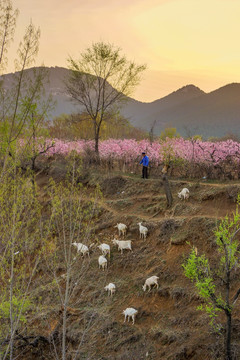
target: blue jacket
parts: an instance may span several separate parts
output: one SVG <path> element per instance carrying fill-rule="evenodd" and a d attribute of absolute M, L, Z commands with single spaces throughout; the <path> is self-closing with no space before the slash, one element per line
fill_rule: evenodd
<path fill-rule="evenodd" d="M 145 155 L 140 162 L 140 164 L 144 164 L 142 165 L 147 167 L 149 164 L 149 160 L 148 156 Z"/>

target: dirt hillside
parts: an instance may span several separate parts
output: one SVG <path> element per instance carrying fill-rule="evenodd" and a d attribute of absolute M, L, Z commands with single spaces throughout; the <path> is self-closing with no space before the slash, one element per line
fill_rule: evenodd
<path fill-rule="evenodd" d="M 167 210 L 163 186 L 160 180 L 152 179 L 146 180 L 133 176 L 122 176 L 118 175 L 104 176 L 95 174 L 93 178 L 85 178 L 83 182 L 90 195 L 97 183 L 99 183 L 104 197 L 99 202 L 101 212 L 95 227 L 95 236 L 98 243 L 104 242 L 111 245 L 111 257 L 106 271 L 99 270 L 97 260 L 100 253 L 99 249 L 93 248 L 89 258 L 79 260 L 79 271 L 84 269 L 86 275 L 81 278 L 75 301 L 78 305 L 69 310 L 69 322 L 68 339 L 71 343 L 74 352 L 81 338 L 81 345 L 78 359 L 105 360 L 146 360 L 222 359 L 222 334 L 216 335 L 209 326 L 209 321 L 206 314 L 195 309 L 202 303 L 192 284 L 183 275 L 182 264 L 188 255 L 193 244 L 200 253 L 205 252 L 214 264 L 216 249 L 213 231 L 221 218 L 235 210 L 237 194 L 240 190 L 240 184 L 225 184 L 178 181 L 172 181 L 171 185 L 174 201 L 172 209 Z M 41 296 L 45 294 L 45 308 L 48 307 L 48 312 L 38 331 L 57 336 L 61 321 L 61 313 L 54 306 L 54 301 L 44 289 Z M 125 250 L 122 255 L 110 241 L 118 235 L 115 225 L 121 222 L 128 225 L 126 239 L 131 239 L 133 252 Z M 233 343 L 236 352 L 240 344 L 240 311 L 237 305 L 233 318 Z M 152 289 L 149 293 L 142 290 L 145 279 L 153 275 L 159 276 L 159 289 Z M 138 311 L 135 324 L 124 323 L 123 309 L 134 306 Z M 51 349 L 42 347 L 35 349 L 30 358 L 35 359 L 51 358 Z M 176 195 L 184 186 L 190 189 L 190 197 L 188 201 L 181 201 Z M 116 284 L 116 293 L 111 299 L 103 289 L 110 281 Z M 150 230 L 146 240 L 139 239 L 138 221 Z M 40 188 L 48 182 L 47 177 L 39 177 L 38 181 Z M 232 291 L 236 290 L 238 283 L 237 279 L 233 279 Z M 224 321 L 223 317 L 218 319 Z"/>

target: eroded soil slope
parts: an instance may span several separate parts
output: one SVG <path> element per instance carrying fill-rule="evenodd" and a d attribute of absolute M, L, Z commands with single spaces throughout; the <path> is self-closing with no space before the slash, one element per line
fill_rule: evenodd
<path fill-rule="evenodd" d="M 174 201 L 172 209 L 167 210 L 163 187 L 160 180 L 144 180 L 134 177 L 101 175 L 94 178 L 84 180 L 84 184 L 88 189 L 89 195 L 93 191 L 95 183 L 100 183 L 104 198 L 99 203 L 101 214 L 95 226 L 96 241 L 111 244 L 111 240 L 118 235 L 115 225 L 121 222 L 128 226 L 126 238 L 132 240 L 133 252 L 125 251 L 123 255 L 115 247 L 111 246 L 111 255 L 107 271 L 99 270 L 97 260 L 100 253 L 99 249 L 93 248 L 89 259 L 79 259 L 79 272 L 86 272 L 79 283 L 73 307 L 69 309 L 68 326 L 68 339 L 72 345 L 73 355 L 80 342 L 80 352 L 77 359 L 105 360 L 176 359 L 222 359 L 222 336 L 211 333 L 206 314 L 195 309 L 201 302 L 192 284 L 184 277 L 181 265 L 191 250 L 190 244 L 198 248 L 199 253 L 206 252 L 214 265 L 216 250 L 213 231 L 221 218 L 235 210 L 237 193 L 240 189 L 239 184 L 214 184 L 178 181 L 171 182 Z M 45 297 L 44 310 L 39 331 L 47 336 L 59 336 L 61 325 L 61 313 L 46 289 L 42 289 L 38 294 Z M 240 342 L 240 311 L 237 305 L 234 315 L 233 328 L 233 340 L 235 353 Z M 158 275 L 160 287 L 149 292 L 143 292 L 142 287 L 146 278 L 154 275 Z M 135 325 L 123 322 L 124 318 L 121 312 L 128 307 L 135 307 L 138 311 Z M 51 358 L 51 348 L 42 346 L 33 351 L 30 358 Z M 140 220 L 150 230 L 146 240 L 140 239 L 137 224 Z M 190 191 L 190 199 L 186 202 L 179 200 L 176 193 L 184 187 L 188 187 Z M 103 287 L 110 282 L 116 283 L 117 290 L 113 298 L 108 297 Z M 38 178 L 40 187 L 46 183 L 48 178 Z M 238 287 L 237 277 L 233 281 L 232 292 Z M 41 320 L 37 317 L 35 324 Z M 78 277 L 77 273 L 72 276 Z"/>

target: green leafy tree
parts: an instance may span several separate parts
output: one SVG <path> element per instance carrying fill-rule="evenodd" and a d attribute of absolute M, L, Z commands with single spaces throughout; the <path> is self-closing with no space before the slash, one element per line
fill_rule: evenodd
<path fill-rule="evenodd" d="M 202 135 L 199 135 L 197 134 L 189 138 L 189 140 L 198 141 L 202 141 L 203 139 L 202 140 Z"/>
<path fill-rule="evenodd" d="M 234 294 L 232 290 L 233 276 L 231 275 L 239 269 L 240 261 L 239 241 L 236 236 L 240 230 L 240 217 L 237 206 L 236 210 L 232 217 L 226 216 L 224 220 L 222 220 L 215 232 L 216 239 L 218 262 L 212 267 L 209 260 L 205 254 L 199 255 L 196 248 L 193 249 L 185 264 L 183 264 L 184 272 L 185 276 L 189 278 L 194 283 L 198 293 L 204 302 L 204 306 L 199 307 L 206 311 L 210 317 L 210 323 L 214 326 L 214 321 L 218 315 L 219 312 L 223 312 L 226 317 L 225 357 L 228 360 L 232 360 L 231 342 L 232 320 L 232 315 L 234 310 L 234 306 L 240 294 L 240 287 Z M 238 205 L 240 201 L 238 196 Z"/>
<path fill-rule="evenodd" d="M 161 132 L 160 136 L 160 140 L 166 140 L 168 138 L 173 139 L 171 138 L 176 138 L 180 137 L 180 136 L 179 132 L 178 134 L 176 128 L 172 127 L 168 127 L 170 128 L 165 128 L 165 130 Z"/>
<path fill-rule="evenodd" d="M 27 322 L 26 315 L 25 316 L 27 310 L 31 309 L 32 305 L 30 299 L 24 299 L 19 296 L 13 295 L 11 302 L 7 299 L 2 301 L 0 305 L 0 318 L 2 321 L 2 325 L 4 322 L 8 322 L 11 312 L 13 317 L 16 318 L 18 317 L 18 314 L 20 314 L 19 319 L 19 323 L 25 323 Z"/>
<path fill-rule="evenodd" d="M 79 139 L 90 140 L 94 139 L 94 129 L 93 124 L 90 118 L 87 114 L 73 114 L 69 115 L 63 114 L 53 119 L 53 120 L 49 126 L 49 132 L 51 137 L 66 140 L 77 140 Z M 105 119 L 101 127 L 100 136 L 101 139 L 118 138 L 126 139 L 127 138 L 134 138 L 138 140 L 144 139 L 146 136 L 145 132 L 142 130 L 132 126 L 129 121 L 117 113 L 108 119 Z"/>
<path fill-rule="evenodd" d="M 99 151 L 98 146 L 99 142 L 100 130 L 104 121 L 120 107 L 120 105 L 127 101 L 129 97 L 140 80 L 140 75 L 146 67 L 145 65 L 138 65 L 133 62 L 127 60 L 126 57 L 120 54 L 120 49 L 108 43 L 99 42 L 93 44 L 82 53 L 79 61 L 72 58 L 68 59 L 71 75 L 66 85 L 67 90 L 73 101 L 79 104 L 84 112 L 88 114 L 92 122 L 94 129 L 95 147 L 95 151 L 98 156 Z"/>

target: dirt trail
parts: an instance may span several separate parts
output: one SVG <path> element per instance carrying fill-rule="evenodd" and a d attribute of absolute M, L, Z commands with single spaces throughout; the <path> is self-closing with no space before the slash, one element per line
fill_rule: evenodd
<path fill-rule="evenodd" d="M 225 189 L 234 186 L 238 187 L 239 184 L 232 184 L 227 183 L 223 184 L 178 180 L 171 180 L 171 184 L 183 186 L 183 183 L 191 185 L 198 185 L 192 189 L 190 199 L 184 203 L 175 196 L 172 209 L 166 209 L 165 204 L 166 201 L 163 187 L 156 187 L 156 183 L 161 179 L 150 179 L 146 181 L 126 175 L 121 176 L 128 180 L 125 188 L 121 191 L 112 195 L 107 195 L 103 200 L 101 204 L 103 208 L 117 217 L 132 217 L 141 219 L 145 221 L 157 222 L 162 220 L 171 218 L 180 219 L 187 219 L 189 220 L 197 218 L 221 219 L 225 217 L 227 213 L 234 211 L 235 205 L 233 200 Z"/>
<path fill-rule="evenodd" d="M 189 214 L 183 215 L 177 215 L 171 214 L 169 210 L 166 210 L 165 214 L 163 215 L 154 214 L 149 215 L 145 215 L 138 213 L 132 212 L 127 210 L 126 212 L 124 209 L 124 216 L 134 217 L 142 219 L 146 221 L 157 222 L 164 219 L 168 219 L 172 218 L 177 219 L 186 219 L 186 218 L 190 220 L 194 218 L 205 218 L 214 219 L 219 220 L 217 219 L 222 219 L 224 216 L 213 215 L 205 214 L 187 215 Z M 118 210 L 106 204 L 107 203 L 103 200 L 102 199 L 99 203 L 101 206 L 103 208 L 114 215 L 119 217 L 121 211 Z"/>
<path fill-rule="evenodd" d="M 218 183 L 212 182 L 212 183 L 205 181 L 190 180 L 180 179 L 175 180 L 170 178 L 170 180 L 169 178 L 170 183 L 183 183 L 195 185 L 196 184 L 203 186 L 216 187 L 223 187 L 236 186 L 240 186 L 240 182 L 238 181 L 233 182 L 229 183 Z M 137 178 L 126 175 L 123 174 L 122 177 L 127 179 L 136 180 L 141 180 L 141 178 Z M 151 179 L 145 180 L 142 181 L 153 182 L 157 182 L 161 181 L 161 178 L 157 179 L 153 178 L 149 178 Z"/>
<path fill-rule="evenodd" d="M 100 200 L 98 202 L 101 207 L 110 213 L 115 217 L 118 218 L 124 214 L 124 217 L 131 217 L 142 220 L 148 222 L 158 222 L 164 219 L 186 219 L 190 220 L 196 218 L 203 219 L 201 218 L 217 219 L 215 220 L 222 219 L 226 214 L 222 215 L 216 214 L 220 211 L 210 204 L 202 206 L 199 214 L 191 214 L 189 213 L 181 215 L 177 214 L 175 215 L 175 206 L 170 210 L 167 209 L 160 214 L 157 210 L 154 214 L 150 213 L 149 214 L 142 208 L 141 210 L 141 203 L 142 201 L 146 203 L 146 200 L 156 199 L 165 201 L 165 197 L 164 193 L 160 192 L 156 195 L 150 188 L 143 194 L 139 194 L 133 195 L 121 194 L 121 197 L 115 198 L 107 196 Z M 237 184 L 219 184 L 200 182 L 199 185 L 210 187 L 215 187 L 219 188 L 232 186 Z M 37 179 L 38 186 L 42 187 L 47 185 L 49 178 L 46 176 L 40 175 Z M 120 201 L 133 202 L 133 205 L 123 209 L 115 208 Z M 136 181 L 140 181 L 139 186 L 144 185 L 145 187 L 145 183 L 140 179 L 136 178 L 126 175 L 121 176 L 134 182 Z M 175 180 L 171 180 L 171 182 L 176 184 L 185 182 L 191 184 L 197 183 L 193 181 Z M 160 179 L 149 179 L 148 182 L 152 183 L 159 182 Z M 193 204 L 198 203 L 193 198 L 192 203 Z M 84 196 L 85 200 L 89 200 L 89 198 Z M 179 203 L 175 203 L 176 206 Z M 108 203 L 111 202 L 111 205 Z"/>

